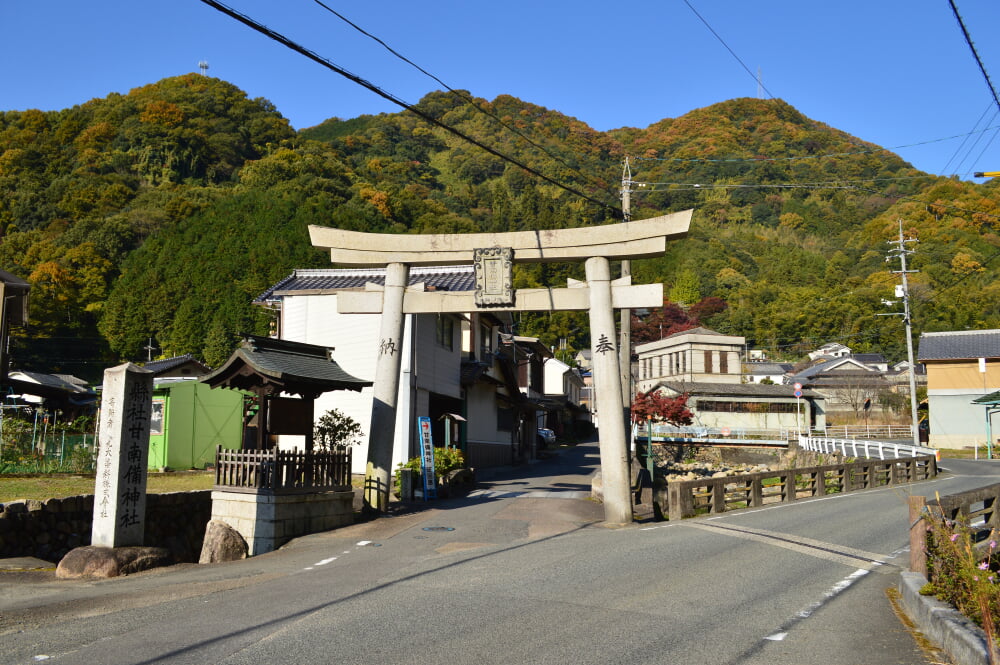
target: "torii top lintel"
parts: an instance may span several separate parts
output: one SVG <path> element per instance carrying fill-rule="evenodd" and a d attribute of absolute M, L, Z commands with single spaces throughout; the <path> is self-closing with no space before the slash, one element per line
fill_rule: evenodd
<path fill-rule="evenodd" d="M 394 262 L 412 265 L 459 265 L 472 263 L 475 248 L 510 247 L 514 250 L 514 262 L 583 261 L 592 257 L 604 257 L 610 259 L 634 259 L 660 256 L 665 253 L 667 239 L 680 239 L 687 235 L 693 210 L 687 210 L 653 218 L 607 225 L 562 229 L 497 233 L 457 234 L 376 234 L 316 226 L 308 227 L 313 246 L 330 249 L 332 263 L 348 267 L 384 266 Z"/>

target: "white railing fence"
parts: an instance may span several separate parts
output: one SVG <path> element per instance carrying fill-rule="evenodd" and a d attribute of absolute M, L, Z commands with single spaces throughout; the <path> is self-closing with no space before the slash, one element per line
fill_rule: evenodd
<path fill-rule="evenodd" d="M 849 457 L 885 460 L 926 455 L 940 455 L 937 449 L 896 442 L 886 442 L 869 439 L 859 439 L 855 438 L 847 439 L 811 436 L 800 436 L 799 441 L 799 449 L 822 453 L 834 453 L 838 452 Z"/>

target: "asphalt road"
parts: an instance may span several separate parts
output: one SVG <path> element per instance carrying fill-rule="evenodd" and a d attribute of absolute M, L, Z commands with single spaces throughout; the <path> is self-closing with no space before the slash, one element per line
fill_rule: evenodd
<path fill-rule="evenodd" d="M 429 503 L 434 507 L 300 539 L 277 552 L 233 564 L 179 566 L 119 579 L 95 581 L 59 581 L 49 573 L 0 573 L 0 663 L 214 663 L 237 664 L 312 663 L 625 663 L 863 665 L 934 663 L 894 613 L 886 593 L 907 563 L 907 497 L 910 492 L 931 496 L 998 482 L 999 462 L 945 461 L 952 473 L 912 487 L 875 490 L 674 523 L 647 523 L 616 529 L 601 526 L 602 507 L 580 496 L 597 461 L 596 444 L 569 451 L 553 461 L 495 475 L 473 497 Z"/>

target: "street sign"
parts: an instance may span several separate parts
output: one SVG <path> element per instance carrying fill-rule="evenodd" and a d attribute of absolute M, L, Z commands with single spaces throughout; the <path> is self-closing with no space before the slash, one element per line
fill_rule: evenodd
<path fill-rule="evenodd" d="M 722 427 L 721 432 L 722 436 L 726 436 L 727 437 L 729 436 L 731 432 L 730 428 L 726 427 Z"/>
<path fill-rule="evenodd" d="M 798 398 L 800 398 L 802 395 L 803 394 L 801 390 L 795 390 L 794 392 L 794 396 Z"/>
<path fill-rule="evenodd" d="M 431 421 L 429 417 L 422 416 L 418 418 L 418 422 L 421 444 L 421 460 L 423 484 L 423 496 L 425 500 L 432 498 L 436 498 L 436 481 L 434 463 L 434 453 L 431 429 Z"/>
<path fill-rule="evenodd" d="M 793 386 L 796 391 L 801 391 L 803 386 L 802 385 L 802 384 L 797 382 Z"/>

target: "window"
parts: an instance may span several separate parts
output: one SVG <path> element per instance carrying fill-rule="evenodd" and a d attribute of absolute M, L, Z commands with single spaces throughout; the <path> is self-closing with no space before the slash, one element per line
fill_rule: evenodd
<path fill-rule="evenodd" d="M 746 413 L 796 413 L 796 404 L 792 403 L 759 402 L 745 401 L 727 401 L 698 399 L 696 408 L 700 412 Z"/>
<path fill-rule="evenodd" d="M 492 336 L 492 330 L 490 326 L 484 325 L 480 325 L 480 353 L 479 360 L 482 361 L 489 362 L 491 356 L 493 351 Z"/>
<path fill-rule="evenodd" d="M 722 351 L 719 355 L 719 361 L 720 359 L 719 368 L 719 372 L 723 374 L 728 374 L 728 352 Z"/>
<path fill-rule="evenodd" d="M 436 340 L 439 345 L 450 350 L 453 350 L 454 338 L 454 319 L 449 316 L 439 314 L 437 318 L 436 333 Z"/>
<path fill-rule="evenodd" d="M 500 431 L 507 431 L 509 432 L 514 430 L 514 410 L 511 408 L 506 408 L 497 406 L 497 429 Z"/>
<path fill-rule="evenodd" d="M 713 364 L 712 351 L 707 350 L 703 352 L 704 354 L 704 373 L 713 373 Z"/>

